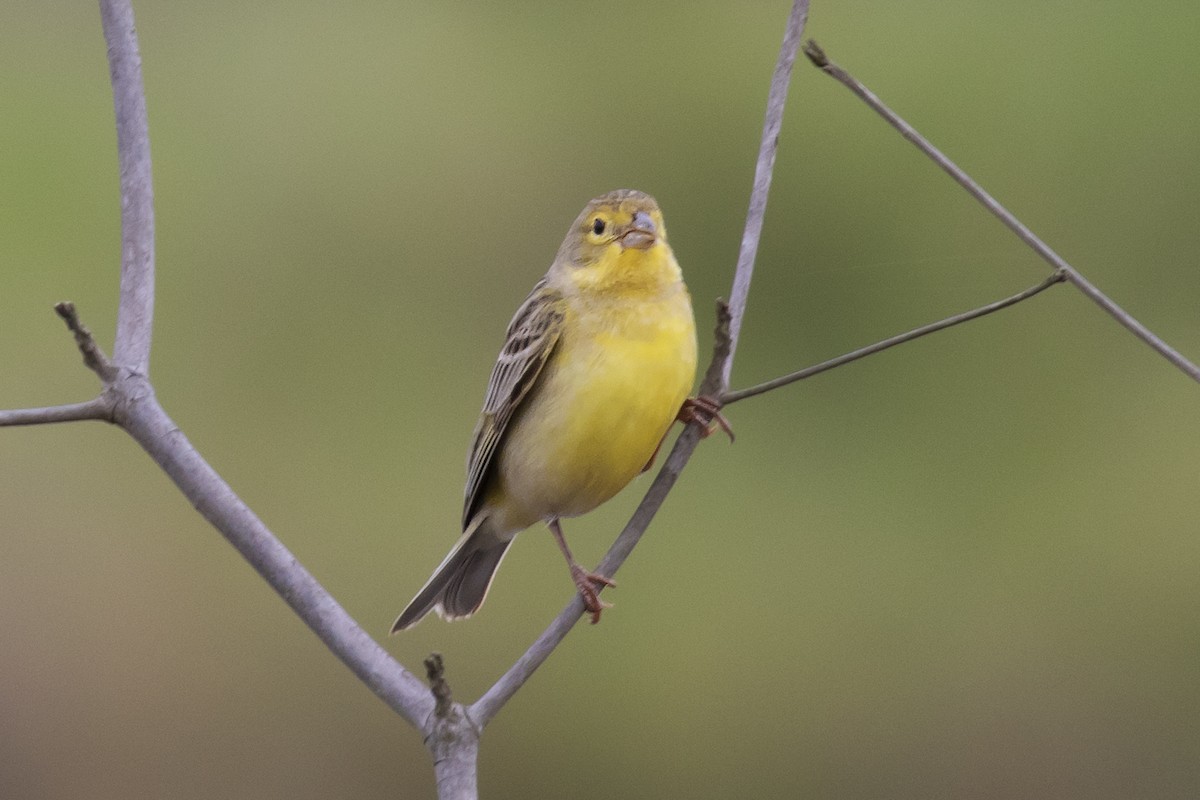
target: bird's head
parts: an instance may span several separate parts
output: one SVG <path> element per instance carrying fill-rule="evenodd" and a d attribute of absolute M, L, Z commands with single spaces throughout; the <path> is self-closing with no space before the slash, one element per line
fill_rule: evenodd
<path fill-rule="evenodd" d="M 576 219 L 560 247 L 552 272 L 559 271 L 574 284 L 582 288 L 631 288 L 679 281 L 678 267 L 667 241 L 662 214 L 654 198 L 637 190 L 617 190 L 593 199 Z"/>

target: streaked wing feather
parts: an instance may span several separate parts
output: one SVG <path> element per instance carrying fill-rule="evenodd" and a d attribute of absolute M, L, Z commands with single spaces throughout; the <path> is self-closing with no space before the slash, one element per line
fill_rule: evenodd
<path fill-rule="evenodd" d="M 464 529 L 474 513 L 508 423 L 536 382 L 559 337 L 563 318 L 558 303 L 559 295 L 543 279 L 535 287 L 516 313 L 507 330 L 505 343 L 491 374 L 482 410 L 469 449 L 463 519 Z"/>

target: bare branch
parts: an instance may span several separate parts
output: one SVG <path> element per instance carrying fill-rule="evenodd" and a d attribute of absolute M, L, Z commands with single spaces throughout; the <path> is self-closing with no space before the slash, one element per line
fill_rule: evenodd
<path fill-rule="evenodd" d="M 889 338 L 815 365 L 748 388 L 725 393 L 721 398 L 721 402 L 726 405 L 808 378 L 831 369 L 935 332 L 981 317 L 1011 306 L 1036 295 L 1056 284 L 1063 282 L 1067 277 L 1061 272 L 1057 272 L 1040 283 L 1019 293 L 972 310 L 958 314 Z"/>
<path fill-rule="evenodd" d="M 804 52 L 817 67 L 849 89 L 934 162 L 1056 270 L 1061 271 L 1072 284 L 1126 328 L 1194 380 L 1200 383 L 1200 368 L 1180 354 L 1109 298 L 1048 246 L 952 161 L 923 137 L 910 125 L 889 108 L 873 93 L 839 66 L 830 62 L 822 49 L 811 40 L 805 44 Z"/>
<path fill-rule="evenodd" d="M 808 0 L 794 0 L 771 86 L 752 195 L 733 285 L 730 307 L 719 305 L 713 357 L 700 393 L 718 398 L 728 381 L 743 316 L 760 235 L 792 66 L 802 35 L 808 8 Z M 613 576 L 639 541 L 693 453 L 700 439 L 702 426 L 697 423 L 688 425 L 676 441 L 663 466 L 633 515 L 597 568 L 602 575 Z M 469 716 L 480 728 L 484 727 L 548 657 L 578 621 L 584 610 L 582 599 L 576 594 L 550 625 L 508 671 L 468 709 Z"/>
<path fill-rule="evenodd" d="M 99 420 L 112 421 L 112 406 L 103 396 L 85 402 L 48 407 L 8 410 L 0 410 L 0 427 L 31 425 L 86 420 Z"/>
<path fill-rule="evenodd" d="M 729 385 L 733 361 L 746 308 L 756 255 L 762 230 L 792 69 L 807 17 L 808 5 L 807 0 L 795 0 L 787 24 L 784 38 L 770 87 L 763 133 L 756 165 L 753 187 L 729 302 L 730 310 L 729 328 L 731 341 L 730 354 L 721 367 L 721 381 L 715 392 L 723 392 Z"/>
<path fill-rule="evenodd" d="M 70 303 L 60 303 L 56 308 L 72 330 L 88 365 L 106 380 L 106 394 L 84 403 L 39 409 L 0 411 L 0 426 L 19 425 L 87 419 L 102 419 L 120 424 L 143 447 L 211 524 L 217 528 L 318 636 L 368 687 L 416 728 L 427 733 L 435 703 L 428 690 L 363 631 L 206 462 L 163 411 L 145 375 L 123 374 L 104 357 Z"/>
<path fill-rule="evenodd" d="M 243 556 L 342 662 L 381 699 L 419 730 L 426 731 L 435 703 L 428 689 L 375 642 L 299 562 L 200 455 L 157 402 L 152 388 L 144 376 L 129 376 L 117 386 L 126 402 L 120 420 L 124 428 L 147 452 L 198 510 Z"/>
<path fill-rule="evenodd" d="M 162 409 L 146 374 L 152 333 L 153 289 L 153 219 L 149 145 L 137 42 L 128 0 L 100 0 L 103 23 L 108 45 L 117 124 L 121 174 L 123 242 L 121 292 L 115 353 L 111 362 L 103 353 L 69 301 L 58 304 L 55 311 L 67 322 L 87 365 L 105 382 L 105 392 L 93 402 L 55 408 L 0 412 L 0 420 L 15 424 L 85 418 L 106 418 L 120 425 L 141 445 L 199 511 L 228 540 L 319 637 L 369 688 L 416 728 L 429 735 L 433 728 L 434 697 L 418 680 L 369 637 L 205 461 Z"/>
<path fill-rule="evenodd" d="M 100 0 L 102 24 L 107 45 L 117 131 L 122 217 L 122 246 L 120 296 L 113 356 L 117 363 L 138 373 L 147 374 L 151 345 L 154 299 L 154 215 L 150 149 L 145 98 L 141 70 L 141 61 L 130 0 Z"/>
<path fill-rule="evenodd" d="M 117 377 L 118 369 L 107 357 L 96 343 L 92 334 L 79 318 L 74 303 L 67 301 L 56 303 L 54 308 L 57 314 L 62 318 L 73 335 L 87 367 L 97 374 L 106 385 L 111 384 Z"/>

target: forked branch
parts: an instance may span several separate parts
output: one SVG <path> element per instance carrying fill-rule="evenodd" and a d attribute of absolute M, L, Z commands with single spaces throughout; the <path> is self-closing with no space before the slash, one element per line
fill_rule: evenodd
<path fill-rule="evenodd" d="M 154 292 L 153 199 L 145 102 L 133 13 L 129 0 L 101 0 L 100 6 L 109 59 L 117 127 L 122 205 L 121 287 L 116 339 L 112 359 L 105 356 L 69 302 L 55 307 L 73 333 L 88 367 L 98 374 L 105 388 L 97 400 L 69 406 L 1 412 L 0 424 L 26 424 L 74 419 L 114 419 L 142 446 L 193 503 L 326 644 L 374 693 L 423 732 L 435 703 L 421 683 L 366 634 L 204 460 L 160 406 L 147 376 L 152 329 Z"/>
<path fill-rule="evenodd" d="M 864 85 L 839 66 L 830 61 L 823 50 L 812 40 L 805 43 L 804 52 L 814 65 L 850 90 L 935 163 L 1014 233 L 1085 295 L 1130 331 L 1195 381 L 1200 382 L 1200 368 L 1170 346 L 1108 297 L 1046 244 L 967 174 L 884 103 Z"/>
<path fill-rule="evenodd" d="M 88 420 L 100 420 L 113 421 L 113 407 L 111 397 L 102 393 L 100 396 L 84 402 L 40 408 L 0 410 L 0 427 L 41 424 Z M 55 312 L 63 319 L 74 338 L 86 366 L 98 375 L 106 387 L 117 378 L 118 369 L 108 358 L 96 342 L 92 334 L 79 318 L 73 302 L 61 302 L 55 305 Z"/>

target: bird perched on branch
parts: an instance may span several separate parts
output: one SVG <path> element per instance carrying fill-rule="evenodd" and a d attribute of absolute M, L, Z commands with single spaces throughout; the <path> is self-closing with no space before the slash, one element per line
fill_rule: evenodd
<path fill-rule="evenodd" d="M 483 408 L 469 449 L 462 537 L 392 626 L 393 633 L 413 626 L 432 610 L 449 620 L 469 617 L 481 607 L 498 567 L 516 535 L 541 520 L 547 524 L 568 563 L 571 576 L 594 623 L 605 606 L 597 592 L 612 581 L 577 564 L 563 536 L 559 519 L 584 514 L 611 498 L 649 466 L 673 420 L 718 422 L 729 432 L 716 404 L 705 398 L 688 398 L 696 368 L 696 335 L 690 298 L 667 238 L 661 212 L 654 198 L 635 190 L 616 190 L 590 201 L 571 226 L 548 272 L 516 312 L 487 387 Z"/>

